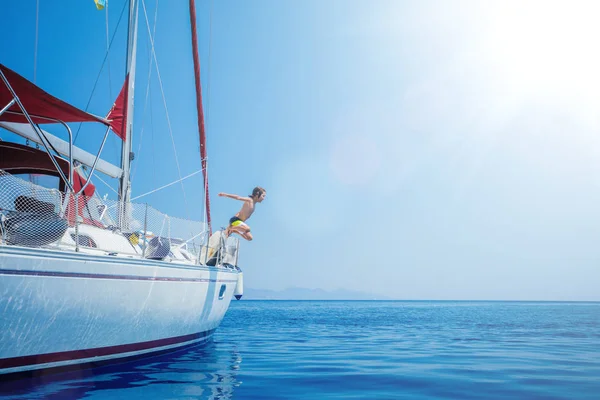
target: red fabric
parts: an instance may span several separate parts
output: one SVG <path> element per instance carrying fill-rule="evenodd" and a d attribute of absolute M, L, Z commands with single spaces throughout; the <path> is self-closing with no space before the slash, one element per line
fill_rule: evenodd
<path fill-rule="evenodd" d="M 126 129 L 127 107 L 128 89 L 128 85 L 129 75 L 127 75 L 125 81 L 125 82 L 106 119 L 110 121 L 110 125 L 113 131 L 123 140 L 125 140 Z"/>
<path fill-rule="evenodd" d="M 73 187 L 75 192 L 78 192 L 83 186 L 86 182 L 86 181 L 83 176 L 82 176 L 76 171 L 74 171 L 73 178 Z M 95 192 L 95 186 L 90 182 L 86 187 L 83 192 L 82 194 L 88 197 L 92 197 Z"/>
<path fill-rule="evenodd" d="M 202 94 L 200 76 L 200 66 L 197 41 L 196 20 L 195 0 L 190 0 L 189 3 L 191 28 L 193 57 L 196 94 L 196 100 L 198 125 L 200 140 L 200 149 L 206 202 L 207 222 L 209 234 L 210 236 L 212 234 L 209 193 L 208 186 L 208 180 L 206 164 L 207 151 L 206 148 L 206 138 L 204 118 L 202 103 Z"/>
<path fill-rule="evenodd" d="M 102 119 L 79 109 L 49 94 L 20 75 L 1 64 L 0 65 L 0 70 L 4 75 L 26 110 L 30 115 L 35 123 L 41 124 L 46 123 L 56 123 L 40 117 L 46 117 L 51 118 L 65 122 L 99 122 L 107 125 L 107 122 Z M 8 110 L 19 113 L 18 115 L 6 112 L 0 115 L 0 121 L 23 123 L 29 123 L 16 102 Z M 6 106 L 14 98 L 6 85 L 3 80 L 0 80 L 0 109 Z"/>
<path fill-rule="evenodd" d="M 90 211 L 87 211 L 88 203 L 88 198 L 94 194 L 95 190 L 94 184 L 90 183 L 85 189 L 82 194 L 79 195 L 77 201 L 77 210 L 82 222 L 86 224 L 103 227 L 103 224 L 98 221 L 86 218 L 90 216 Z M 75 200 L 72 192 L 69 196 L 69 201 L 66 212 L 66 217 L 70 225 L 74 227 L 75 217 Z M 73 185 L 75 192 L 79 191 L 86 181 L 74 170 Z"/>

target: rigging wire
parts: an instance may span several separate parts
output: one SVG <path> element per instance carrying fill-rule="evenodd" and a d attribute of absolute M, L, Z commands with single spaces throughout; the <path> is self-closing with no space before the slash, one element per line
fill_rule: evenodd
<path fill-rule="evenodd" d="M 85 111 L 87 111 L 91 101 L 105 63 L 107 64 L 109 97 L 112 100 L 112 86 L 110 62 L 110 49 L 114 38 L 120 24 L 121 18 L 124 12 L 127 2 L 125 2 L 112 37 L 109 41 L 109 25 L 108 2 L 106 2 L 105 7 L 106 45 L 106 53 L 102 64 L 86 106 Z M 82 123 L 80 123 L 76 132 L 73 142 L 75 145 Z M 108 184 L 97 176 L 96 177 L 114 192 L 118 193 Z M 87 171 L 86 165 L 81 165 L 82 171 Z"/>
<path fill-rule="evenodd" d="M 152 159 L 152 165 L 153 181 L 156 182 L 156 164 L 157 166 L 156 157 L 156 153 L 154 131 L 153 110 L 153 105 L 151 101 L 150 104 L 150 123 L 151 127 L 150 133 L 151 131 Z M 151 92 L 151 87 L 150 89 L 150 94 Z M 150 96 L 151 98 L 151 93 Z"/>
<path fill-rule="evenodd" d="M 108 52 L 107 52 L 102 63 L 99 71 L 93 86 L 92 91 L 89 98 L 85 108 L 83 110 L 87 112 L 100 77 L 105 64 L 108 57 Z M 108 48 L 111 48 L 123 15 L 125 10 L 128 3 L 129 2 L 125 1 L 122 9 L 116 26 Z M 82 124 L 80 123 L 74 136 L 73 144 L 75 144 L 79 134 Z"/>
<path fill-rule="evenodd" d="M 106 47 L 107 61 L 108 81 L 109 95 L 109 99 L 113 100 L 112 93 L 111 71 L 110 64 L 110 55 L 109 26 L 109 22 L 108 5 L 109 1 L 105 2 L 105 7 L 106 13 L 105 11 L 106 18 L 105 16 L 106 34 Z"/>
<path fill-rule="evenodd" d="M 113 192 L 118 196 L 119 194 L 120 193 L 116 190 L 106 182 L 97 175 L 96 175 L 94 179 L 97 179 L 110 189 Z"/>
<path fill-rule="evenodd" d="M 39 25 L 39 0 L 37 0 L 36 3 L 36 12 L 35 35 L 34 56 L 34 66 L 33 81 L 34 85 L 36 83 L 37 65 L 38 39 Z"/>
<path fill-rule="evenodd" d="M 153 190 L 137 196 L 131 199 L 131 201 L 138 199 L 147 195 L 151 194 L 168 187 L 181 182 L 186 179 L 202 172 L 202 168 L 188 175 L 170 183 L 162 186 Z"/>
<path fill-rule="evenodd" d="M 119 192 L 118 192 L 109 184 L 104 181 L 104 179 L 100 178 L 99 174 L 95 174 L 97 175 L 94 175 L 94 180 L 98 179 L 98 180 L 106 185 L 106 187 L 107 187 L 118 195 L 119 195 Z M 82 165 L 78 166 L 82 168 L 84 172 L 87 172 L 87 168 L 85 165 L 81 164 Z M 85 180 L 90 179 L 88 175 Z M 94 193 L 94 197 L 95 196 L 98 194 Z"/>
<path fill-rule="evenodd" d="M 181 170 L 178 157 L 171 125 L 170 119 L 162 82 L 154 45 L 154 42 L 151 36 L 149 23 L 146 8 L 145 2 L 146 1 L 142 0 L 142 5 L 143 7 L 146 24 L 150 38 L 151 44 L 151 49 L 154 60 L 154 62 L 157 72 L 157 77 L 159 82 L 159 86 L 161 90 L 162 99 L 165 110 L 168 128 L 175 156 L 176 165 L 181 184 L 181 185 L 187 218 L 190 219 L 189 210 L 184 186 L 182 180 Z"/>
<path fill-rule="evenodd" d="M 105 13 L 106 37 L 106 46 L 108 83 L 109 101 L 115 101 L 112 94 L 112 82 L 111 75 L 110 56 L 110 52 L 109 29 L 109 14 L 108 1 L 106 1 L 105 8 L 106 12 Z M 119 152 L 118 146 L 116 145 L 115 141 L 110 141 L 113 154 L 118 154 Z"/>
<path fill-rule="evenodd" d="M 153 59 L 149 53 L 149 63 L 147 83 L 146 90 L 144 106 L 142 116 L 142 127 L 141 125 L 139 144 L 137 154 L 141 154 L 141 149 L 143 140 L 143 136 L 145 124 L 145 118 L 148 101 L 150 90 L 151 77 L 152 73 Z M 154 25 L 152 35 L 152 40 L 155 36 L 157 22 L 158 0 L 157 0 L 156 4 L 154 20 Z M 139 163 L 135 163 L 130 180 L 133 181 L 137 171 L 137 167 Z M 150 111 L 152 114 L 152 107 L 150 107 Z"/>

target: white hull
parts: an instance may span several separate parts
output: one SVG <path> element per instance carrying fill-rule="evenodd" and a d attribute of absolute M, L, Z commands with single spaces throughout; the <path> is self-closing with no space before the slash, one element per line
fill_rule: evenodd
<path fill-rule="evenodd" d="M 238 272 L 232 269 L 186 265 L 150 260 L 17 247 L 0 246 L 0 374 L 16 373 L 42 369 L 113 360 L 181 347 L 206 340 L 219 325 L 228 308 L 236 287 Z"/>

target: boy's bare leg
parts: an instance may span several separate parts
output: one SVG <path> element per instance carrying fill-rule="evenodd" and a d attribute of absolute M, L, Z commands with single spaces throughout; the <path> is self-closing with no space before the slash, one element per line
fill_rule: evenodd
<path fill-rule="evenodd" d="M 250 241 L 254 238 L 250 232 L 250 228 L 249 227 L 244 225 L 234 227 L 230 227 L 230 234 L 232 233 L 236 233 L 241 236 L 245 239 L 249 241 Z"/>

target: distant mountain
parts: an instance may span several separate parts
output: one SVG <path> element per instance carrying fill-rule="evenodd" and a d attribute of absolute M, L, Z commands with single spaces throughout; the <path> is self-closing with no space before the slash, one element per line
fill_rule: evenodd
<path fill-rule="evenodd" d="M 388 300 L 389 298 L 376 294 L 342 289 L 332 291 L 328 291 L 321 289 L 312 289 L 295 287 L 291 287 L 281 291 L 277 291 L 264 289 L 245 288 L 243 299 L 250 300 Z"/>

